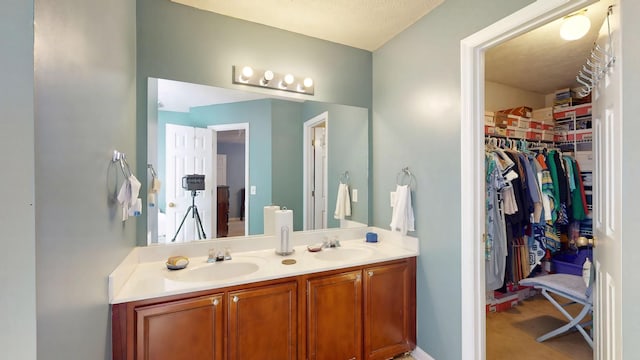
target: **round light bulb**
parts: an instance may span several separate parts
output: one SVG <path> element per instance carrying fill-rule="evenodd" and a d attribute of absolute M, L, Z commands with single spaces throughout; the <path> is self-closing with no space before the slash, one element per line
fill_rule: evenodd
<path fill-rule="evenodd" d="M 313 86 L 313 80 L 310 78 L 305 78 L 303 82 L 304 86 L 307 88 L 308 88 L 312 86 Z"/>
<path fill-rule="evenodd" d="M 288 85 L 294 84 L 293 83 L 295 79 L 293 75 L 291 74 L 286 74 L 284 78 L 284 82 Z"/>
<path fill-rule="evenodd" d="M 586 35 L 590 28 L 590 22 L 589 18 L 582 14 L 577 14 L 568 17 L 564 19 L 560 29 L 560 35 L 564 40 L 571 41 L 579 39 Z"/>
<path fill-rule="evenodd" d="M 247 79 L 252 77 L 254 72 L 252 68 L 248 66 L 244 66 L 242 70 L 242 76 Z"/>
<path fill-rule="evenodd" d="M 274 73 L 272 71 L 268 70 L 267 69 L 264 73 L 263 78 L 264 76 L 264 80 L 269 81 L 273 80 L 274 77 Z"/>

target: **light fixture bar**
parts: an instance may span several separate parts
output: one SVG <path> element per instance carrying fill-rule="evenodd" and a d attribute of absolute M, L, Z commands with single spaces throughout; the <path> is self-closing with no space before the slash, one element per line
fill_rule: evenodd
<path fill-rule="evenodd" d="M 232 69 L 233 79 L 234 84 L 248 85 L 263 88 L 267 88 L 305 94 L 310 95 L 314 95 L 314 88 L 315 84 L 314 80 L 308 77 L 302 77 L 296 76 L 290 73 L 279 73 L 266 69 L 259 69 L 248 66 L 242 66 L 234 65 Z"/>

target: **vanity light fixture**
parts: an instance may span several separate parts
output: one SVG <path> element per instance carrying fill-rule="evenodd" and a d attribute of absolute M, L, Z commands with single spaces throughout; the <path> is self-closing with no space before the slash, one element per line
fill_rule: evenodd
<path fill-rule="evenodd" d="M 239 76 L 239 80 L 243 83 L 248 83 L 253 76 L 254 72 L 252 68 L 248 66 L 246 66 L 242 68 L 241 75 Z"/>
<path fill-rule="evenodd" d="M 314 95 L 314 82 L 312 78 L 308 77 L 299 77 L 289 73 L 278 73 L 271 70 L 266 70 L 258 69 L 248 66 L 233 66 L 233 83 L 258 87 L 295 92 L 311 95 Z"/>
<path fill-rule="evenodd" d="M 560 29 L 560 35 L 562 39 L 569 41 L 577 40 L 581 38 L 586 35 L 590 28 L 591 24 L 589 18 L 585 14 L 587 10 L 585 9 L 578 12 L 569 15 L 564 17 Z"/>
<path fill-rule="evenodd" d="M 274 79 L 274 73 L 270 70 L 266 70 L 263 75 L 263 77 L 260 82 L 261 85 L 266 86 L 271 81 Z"/>
<path fill-rule="evenodd" d="M 308 88 L 311 88 L 313 85 L 313 79 L 309 78 L 305 78 L 302 83 L 298 85 L 298 91 L 301 92 L 306 92 L 307 87 Z"/>
<path fill-rule="evenodd" d="M 295 82 L 295 77 L 291 74 L 286 74 L 282 80 L 280 82 L 280 88 L 282 89 L 286 89 Z"/>

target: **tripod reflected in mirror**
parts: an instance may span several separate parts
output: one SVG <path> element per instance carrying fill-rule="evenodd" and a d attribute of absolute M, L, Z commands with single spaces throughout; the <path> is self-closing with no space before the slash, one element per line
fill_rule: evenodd
<path fill-rule="evenodd" d="M 206 235 L 202 223 L 195 200 L 196 196 L 198 195 L 198 191 L 205 191 L 205 175 L 192 174 L 183 176 L 182 181 L 182 186 L 184 190 L 191 191 L 192 203 L 187 210 L 172 240 L 174 243 L 181 230 L 190 212 L 192 217 L 195 220 L 196 228 L 198 235 L 198 239 L 205 239 Z"/>

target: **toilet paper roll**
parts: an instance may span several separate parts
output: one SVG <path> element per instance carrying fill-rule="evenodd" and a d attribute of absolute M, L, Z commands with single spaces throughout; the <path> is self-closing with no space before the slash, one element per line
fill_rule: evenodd
<path fill-rule="evenodd" d="M 275 216 L 275 211 L 280 210 L 280 206 L 274 205 L 266 206 L 265 205 L 264 210 L 264 226 L 263 224 L 264 235 L 274 235 L 275 223 L 274 224 Z"/>
<path fill-rule="evenodd" d="M 292 244 L 293 226 L 293 210 L 276 210 L 275 213 L 274 225 L 274 229 L 275 237 L 277 241 L 276 246 L 280 253 L 291 253 L 293 248 Z"/>

